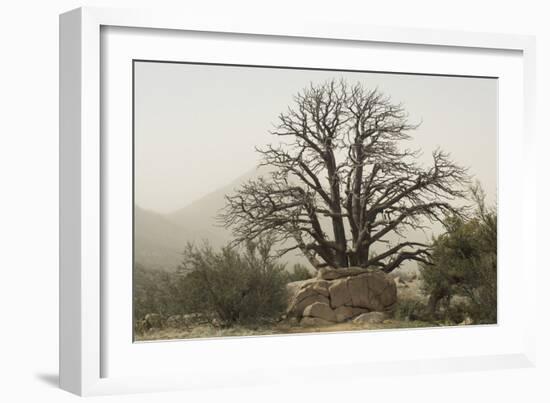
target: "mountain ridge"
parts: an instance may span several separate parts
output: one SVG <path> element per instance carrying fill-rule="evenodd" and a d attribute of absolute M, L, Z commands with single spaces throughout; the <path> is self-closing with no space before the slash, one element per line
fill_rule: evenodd
<path fill-rule="evenodd" d="M 269 169 L 259 166 L 246 172 L 228 184 L 220 187 L 181 208 L 169 213 L 161 213 L 145 209 L 135 204 L 134 219 L 135 262 L 154 269 L 176 270 L 181 260 L 181 254 L 188 242 L 195 243 L 206 241 L 214 248 L 220 248 L 226 245 L 231 239 L 231 232 L 218 223 L 216 217 L 225 205 L 225 196 L 233 192 L 245 182 L 267 174 Z"/>

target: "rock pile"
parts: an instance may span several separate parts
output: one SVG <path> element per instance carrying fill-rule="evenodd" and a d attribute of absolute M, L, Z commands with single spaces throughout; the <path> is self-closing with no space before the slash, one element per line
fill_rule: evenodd
<path fill-rule="evenodd" d="M 316 325 L 345 322 L 354 318 L 361 322 L 360 315 L 372 312 L 383 312 L 391 308 L 397 299 L 396 283 L 382 271 L 355 267 L 336 269 L 319 269 L 316 278 L 290 283 L 286 286 L 289 297 L 287 315 L 299 318 L 304 325 Z M 369 315 L 362 318 L 369 318 L 369 323 L 375 323 L 380 320 L 381 315 Z"/>

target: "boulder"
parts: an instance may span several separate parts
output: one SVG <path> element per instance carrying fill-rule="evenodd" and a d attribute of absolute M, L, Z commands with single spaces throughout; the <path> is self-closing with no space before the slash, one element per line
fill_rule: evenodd
<path fill-rule="evenodd" d="M 305 309 L 316 303 L 325 304 L 321 319 L 340 322 L 348 320 L 358 315 L 371 311 L 383 311 L 389 309 L 397 300 L 397 287 L 393 279 L 381 271 L 356 267 L 340 269 L 320 269 L 317 278 L 287 284 L 288 300 L 287 315 L 299 318 L 306 316 L 314 317 L 314 315 L 306 314 Z M 314 309 L 322 309 L 318 307 Z"/>
<path fill-rule="evenodd" d="M 346 305 L 352 305 L 352 299 L 348 289 L 348 282 L 347 278 L 344 278 L 333 281 L 328 290 L 329 290 L 331 307 L 336 308 Z"/>
<path fill-rule="evenodd" d="M 369 312 L 368 311 L 368 310 L 363 308 L 359 308 L 346 306 L 341 306 L 333 310 L 336 316 L 336 322 L 340 323 L 343 322 L 347 321 L 352 318 L 363 313 Z"/>
<path fill-rule="evenodd" d="M 287 311 L 287 314 L 296 316 L 301 317 L 306 307 L 316 302 L 329 304 L 329 299 L 323 295 L 319 293 L 311 283 L 303 285 L 303 288 L 299 289 L 292 298 L 290 298 Z"/>
<path fill-rule="evenodd" d="M 295 298 L 297 293 L 303 288 L 305 288 L 310 284 L 315 282 L 314 279 L 310 279 L 306 280 L 298 281 L 288 283 L 286 284 L 287 304 L 290 306 L 292 302 Z"/>
<path fill-rule="evenodd" d="M 380 292 L 377 294 L 374 292 L 378 299 L 379 298 L 384 310 L 387 310 L 393 307 L 397 301 L 397 288 L 394 282 L 386 276 L 384 274 L 384 285 L 380 288 Z"/>
<path fill-rule="evenodd" d="M 351 307 L 345 306 L 340 306 L 334 310 L 335 316 L 338 323 L 344 322 L 353 317 L 353 310 Z"/>
<path fill-rule="evenodd" d="M 322 281 L 316 281 L 312 283 L 312 288 L 318 293 L 326 297 L 329 297 L 329 291 L 328 289 L 330 285 L 330 281 L 324 281 L 320 280 Z"/>
<path fill-rule="evenodd" d="M 349 292 L 352 298 L 352 306 L 366 308 L 372 311 L 382 311 L 391 307 L 397 300 L 397 288 L 394 282 L 383 272 L 377 271 L 353 277 L 348 279 L 348 286 Z"/>
<path fill-rule="evenodd" d="M 303 315 L 305 317 L 310 317 L 319 318 L 331 322 L 336 322 L 336 315 L 334 311 L 330 307 L 327 303 L 316 302 L 304 308 Z"/>
<path fill-rule="evenodd" d="M 311 279 L 306 280 L 290 282 L 286 284 L 286 292 L 289 300 L 291 300 L 296 294 L 299 290 L 309 283 L 311 283 Z"/>
<path fill-rule="evenodd" d="M 364 313 L 356 317 L 353 321 L 355 323 L 359 323 L 378 324 L 383 323 L 387 316 L 385 313 L 381 312 L 370 312 L 368 313 Z"/>

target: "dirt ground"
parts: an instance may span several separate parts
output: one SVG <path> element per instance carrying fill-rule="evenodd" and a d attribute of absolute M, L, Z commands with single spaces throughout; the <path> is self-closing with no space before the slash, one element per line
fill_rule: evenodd
<path fill-rule="evenodd" d="M 364 331 L 373 330 L 398 329 L 409 328 L 435 327 L 439 325 L 433 323 L 418 321 L 401 321 L 393 319 L 387 319 L 383 323 L 375 324 L 358 324 L 351 322 L 318 326 L 305 326 L 298 324 L 282 322 L 278 324 L 270 326 L 257 326 L 251 327 L 237 326 L 229 328 L 221 328 L 208 325 L 199 325 L 191 328 L 183 329 L 165 328 L 167 329 L 153 329 L 143 334 L 136 335 L 136 341 L 172 340 L 179 339 L 211 338 L 218 337 L 233 337 L 288 334 L 330 332 Z"/>

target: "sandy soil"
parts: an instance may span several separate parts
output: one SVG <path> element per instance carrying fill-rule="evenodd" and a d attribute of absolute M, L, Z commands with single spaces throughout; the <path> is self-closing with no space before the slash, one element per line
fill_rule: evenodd
<path fill-rule="evenodd" d="M 209 325 L 201 325 L 186 329 L 176 329 L 172 328 L 160 329 L 154 329 L 144 334 L 136 335 L 136 341 L 168 340 L 179 339 L 209 338 L 218 337 L 233 337 L 306 333 L 360 331 L 409 328 L 431 327 L 438 326 L 433 323 L 417 321 L 400 321 L 393 319 L 389 319 L 379 324 L 356 324 L 352 322 L 319 326 L 305 326 L 283 322 L 270 326 L 259 326 L 251 327 L 237 326 L 229 328 L 220 328 Z"/>

